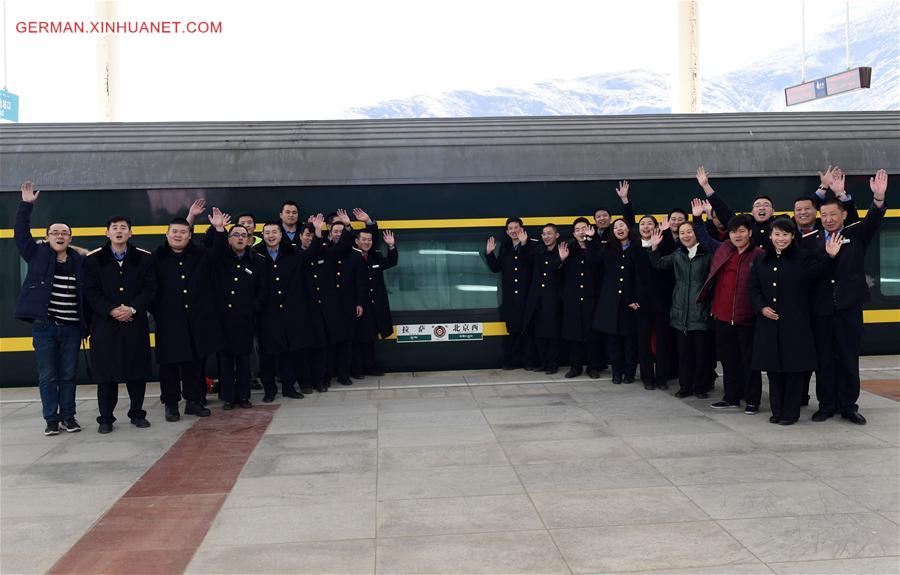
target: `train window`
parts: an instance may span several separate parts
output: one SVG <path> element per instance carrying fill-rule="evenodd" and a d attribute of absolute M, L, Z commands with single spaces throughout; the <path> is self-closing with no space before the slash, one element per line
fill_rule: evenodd
<path fill-rule="evenodd" d="M 880 275 L 880 293 L 885 296 L 900 296 L 900 227 L 892 226 L 883 226 L 879 233 Z"/>
<path fill-rule="evenodd" d="M 483 259 L 484 240 L 451 238 L 443 239 L 405 240 L 400 237 L 397 241 L 399 256 L 398 266 L 384 274 L 392 311 L 421 310 L 450 310 L 496 308 L 499 303 L 499 276 L 490 272 Z"/>

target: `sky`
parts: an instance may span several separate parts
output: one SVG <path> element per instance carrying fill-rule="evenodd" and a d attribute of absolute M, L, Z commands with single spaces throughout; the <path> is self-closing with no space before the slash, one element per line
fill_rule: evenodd
<path fill-rule="evenodd" d="M 452 0 L 308 0 L 300 2 L 252 1 L 144 2 L 133 0 L 116 3 L 117 20 L 222 22 L 221 34 L 120 34 L 115 36 L 118 76 L 115 121 L 262 120 L 306 120 L 342 118 L 348 108 L 372 105 L 380 101 L 453 90 L 524 86 L 545 80 L 637 69 L 674 73 L 677 36 L 675 0 L 648 0 L 624 2 L 573 0 Z M 92 1 L 7 0 L 6 4 L 6 87 L 20 97 L 20 122 L 101 122 L 101 83 L 98 65 L 99 34 L 29 34 L 16 32 L 17 22 L 68 22 L 97 20 L 97 4 Z M 801 0 L 739 2 L 725 0 L 699 0 L 701 77 L 720 74 L 758 60 L 782 47 L 797 44 L 797 81 L 800 77 Z M 827 0 L 806 1 L 806 35 L 844 21 L 846 2 Z M 851 19 L 871 8 L 871 2 L 850 1 Z"/>

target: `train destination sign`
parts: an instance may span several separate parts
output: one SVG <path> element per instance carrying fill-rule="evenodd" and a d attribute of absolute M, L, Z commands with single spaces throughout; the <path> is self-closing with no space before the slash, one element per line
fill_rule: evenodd
<path fill-rule="evenodd" d="M 431 324 L 420 324 L 398 325 L 394 327 L 398 343 L 427 342 L 468 341 L 479 341 L 483 339 L 483 323 L 467 322 L 465 323 Z"/>
<path fill-rule="evenodd" d="M 872 67 L 859 67 L 856 68 L 786 88 L 785 93 L 786 106 L 790 106 L 863 88 L 870 88 Z"/>

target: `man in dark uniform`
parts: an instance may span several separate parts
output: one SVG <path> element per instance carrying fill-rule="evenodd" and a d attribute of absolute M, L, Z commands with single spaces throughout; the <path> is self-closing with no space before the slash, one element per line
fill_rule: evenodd
<path fill-rule="evenodd" d="M 151 308 L 156 324 L 156 358 L 160 368 L 161 401 L 165 406 L 167 421 L 178 421 L 180 417 L 178 402 L 183 397 L 186 401 L 185 413 L 205 417 L 211 412 L 201 404 L 203 394 L 200 361 L 219 350 L 223 344 L 210 280 L 211 262 L 224 257 L 227 246 L 225 227 L 231 218 L 214 207 L 209 220 L 215 230 L 213 246 L 209 249 L 191 243 L 191 226 L 185 218 L 176 218 L 169 224 L 165 243 L 157 249 L 157 293 Z"/>
<path fill-rule="evenodd" d="M 313 313 L 313 302 L 308 294 L 315 290 L 309 281 L 310 263 L 319 260 L 326 248 L 323 244 L 322 231 L 325 216 L 318 214 L 309 218 L 308 222 L 300 227 L 300 242 L 296 251 L 301 260 L 302 269 L 306 270 L 304 290 L 305 304 L 302 309 L 301 326 L 304 333 L 301 344 L 296 353 L 297 359 L 297 373 L 302 393 L 311 393 L 313 389 L 319 392 L 327 392 L 328 386 L 326 377 L 328 360 L 327 358 L 328 342 L 325 331 L 325 326 L 320 314 Z M 325 297 L 332 297 L 329 293 Z"/>
<path fill-rule="evenodd" d="M 260 255 L 248 247 L 250 231 L 236 223 L 228 232 L 228 246 L 225 255 L 211 266 L 213 286 L 221 330 L 225 339 L 225 346 L 218 352 L 219 384 L 225 410 L 231 410 L 236 405 L 250 409 L 250 357 L 255 329 L 246 329 L 250 326 L 255 326 L 256 317 L 260 311 L 266 292 L 264 263 Z M 210 243 L 216 242 L 214 236 Z M 208 245 L 209 250 L 214 246 Z"/>
<path fill-rule="evenodd" d="M 398 254 L 393 233 L 387 230 L 383 232 L 384 243 L 388 246 L 388 255 L 384 256 L 375 242 L 374 233 L 367 229 L 356 233 L 356 247 L 352 255 L 356 266 L 357 303 L 356 312 L 357 318 L 352 363 L 352 377 L 359 378 L 365 375 L 382 376 L 383 372 L 375 366 L 374 345 L 378 337 L 385 339 L 391 335 L 393 328 L 388 296 L 383 274 L 384 270 L 397 266 Z"/>
<path fill-rule="evenodd" d="M 527 370 L 534 369 L 533 339 L 525 333 L 524 313 L 531 279 L 533 260 L 532 256 L 535 251 L 536 240 L 529 240 L 521 219 L 517 217 L 509 217 L 506 222 L 506 238 L 500 246 L 499 255 L 495 253 L 497 248 L 496 240 L 491 236 L 487 241 L 485 255 L 487 265 L 493 273 L 501 273 L 501 285 L 502 293 L 500 311 L 507 330 L 504 369 L 514 369 L 523 367 Z"/>
<path fill-rule="evenodd" d="M 282 241 L 292 246 L 296 247 L 299 242 L 299 231 L 298 227 L 299 213 L 299 207 L 293 200 L 284 201 L 279 215 L 282 223 Z"/>
<path fill-rule="evenodd" d="M 846 226 L 847 212 L 842 202 L 836 199 L 828 199 L 819 207 L 823 229 L 804 237 L 802 243 L 804 248 L 820 252 L 833 234 L 840 233 L 844 238 L 845 243 L 836 257 L 836 263 L 831 276 L 827 275 L 815 283 L 812 296 L 813 325 L 818 361 L 816 372 L 816 393 L 820 408 L 812 416 L 813 421 L 825 421 L 837 413 L 854 424 L 865 425 L 866 419 L 858 413 L 859 381 L 859 356 L 863 324 L 863 304 L 871 299 L 864 268 L 865 254 L 869 244 L 877 234 L 885 213 L 885 197 L 888 181 L 887 173 L 880 169 L 870 181 L 873 202 L 865 218 L 852 226 Z"/>
<path fill-rule="evenodd" d="M 117 403 L 119 382 L 125 381 L 131 403 L 128 416 L 132 424 L 139 428 L 150 427 L 143 406 L 147 379 L 151 376 L 151 361 L 148 312 L 156 292 L 155 259 L 151 252 L 131 245 L 131 222 L 126 216 L 112 216 L 107 223 L 107 236 L 109 240 L 104 246 L 89 253 L 85 263 L 85 296 L 92 313 L 90 325 L 92 374 L 97 385 L 99 433 L 111 433 L 115 419 L 113 412 Z"/>
<path fill-rule="evenodd" d="M 564 376 L 571 378 L 581 375 L 586 363 L 588 376 L 596 380 L 600 375 L 601 359 L 597 334 L 592 328 L 593 316 L 596 305 L 599 282 L 599 268 L 588 261 L 586 236 L 592 225 L 586 218 L 580 217 L 575 220 L 573 226 L 574 239 L 568 247 L 570 254 L 563 264 L 563 301 L 562 336 L 569 344 L 571 369 Z"/>
<path fill-rule="evenodd" d="M 247 244 L 248 248 L 253 249 L 255 252 L 257 247 L 263 244 L 263 240 L 261 236 L 255 233 L 256 227 L 256 218 L 254 214 L 246 212 L 237 216 L 237 223 L 247 229 L 250 234 Z M 252 351 L 250 357 L 251 389 L 261 389 L 262 387 L 258 381 L 260 370 L 260 358 L 258 341 L 254 334 Z M 247 327 L 252 330 L 255 329 L 251 326 Z"/>
<path fill-rule="evenodd" d="M 533 257 L 533 268 L 528 297 L 525 308 L 524 324 L 526 333 L 533 335 L 543 371 L 547 374 L 555 374 L 558 370 L 558 352 L 562 313 L 561 260 L 561 252 L 558 247 L 559 234 L 555 224 L 549 223 L 542 228 L 541 238 L 543 245 Z M 565 249 L 566 256 L 569 250 Z"/>

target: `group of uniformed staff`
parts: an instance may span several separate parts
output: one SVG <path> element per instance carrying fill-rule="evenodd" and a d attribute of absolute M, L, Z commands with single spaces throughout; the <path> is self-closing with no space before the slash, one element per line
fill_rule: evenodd
<path fill-rule="evenodd" d="M 799 419 L 801 406 L 808 403 L 811 375 L 815 371 L 818 408 L 811 419 L 820 423 L 838 414 L 859 426 L 867 422 L 857 408 L 860 387 L 858 361 L 863 325 L 862 306 L 870 297 L 863 266 L 866 249 L 877 233 L 885 213 L 886 171 L 880 170 L 869 181 L 874 201 L 861 221 L 840 168 L 830 166 L 820 175 L 820 188 L 794 200 L 794 215 L 775 215 L 772 198 L 757 195 L 748 214 L 735 214 L 710 185 L 708 172 L 701 165 L 695 175 L 707 198 L 693 200 L 689 211 L 676 208 L 660 221 L 648 214 L 636 221 L 627 181 L 620 182 L 616 192 L 622 203 L 622 216 L 614 218 L 606 207 L 596 208 L 593 223 L 581 216 L 572 223 L 572 241 L 560 241 L 559 227 L 552 222 L 542 226 L 540 238 L 529 238 L 521 218 L 509 217 L 503 242 L 489 237 L 484 251 L 488 267 L 502 276 L 502 316 L 508 331 L 504 368 L 558 372 L 560 341 L 565 341 L 570 353 L 567 379 L 586 373 L 595 380 L 611 364 L 612 384 L 633 383 L 638 370 L 645 389 L 668 389 L 668 380 L 678 378 L 677 397 L 708 398 L 717 377 L 716 359 L 723 364 L 724 395 L 710 406 L 759 414 L 764 370 L 770 385 L 771 423 L 790 426 Z"/>
<path fill-rule="evenodd" d="M 130 398 L 129 420 L 138 428 L 150 427 L 143 405 L 146 383 L 151 374 L 150 315 L 154 321 L 156 355 L 166 421 L 180 420 L 179 402 L 185 399 L 185 414 L 207 417 L 205 375 L 206 358 L 216 358 L 223 409 L 251 408 L 251 357 L 257 352 L 265 403 L 275 400 L 277 375 L 283 397 L 302 398 L 304 393 L 327 392 L 333 377 L 342 385 L 352 385 L 352 378 L 383 375 L 375 363 L 374 342 L 392 334 L 392 321 L 383 272 L 397 265 L 398 256 L 393 232 L 383 230 L 361 209 L 352 210 L 355 218 L 366 226 L 356 232 L 346 211 L 341 208 L 327 218 L 318 213 L 299 224 L 299 207 L 292 201 L 283 202 L 280 219 L 263 224 L 261 240 L 255 234 L 255 217 L 245 213 L 232 225 L 230 215 L 213 206 L 208 218 L 210 226 L 203 238 L 193 238 L 193 220 L 207 210 L 203 199 L 193 203 L 186 217 L 175 218 L 168 224 L 164 243 L 151 252 L 133 244 L 130 218 L 116 215 L 107 220 L 107 244 L 83 255 L 71 245 L 72 229 L 65 223 L 51 223 L 43 243 L 36 242 L 30 232 L 30 215 L 39 193 L 29 181 L 24 182 L 15 227 L 15 240 L 29 267 L 15 315 L 32 323 L 46 435 L 79 431 L 74 402 L 78 342 L 89 333 L 91 377 L 97 385 L 99 433 L 112 432 L 119 383 L 125 381 Z"/>

